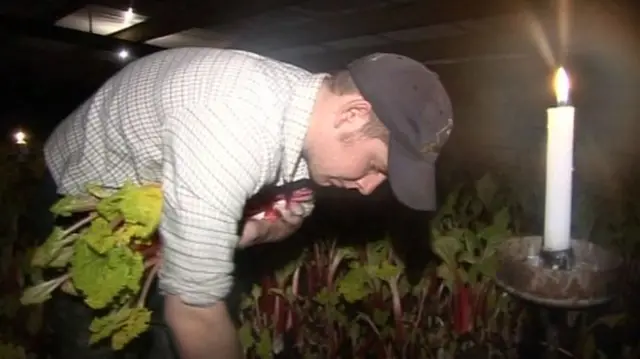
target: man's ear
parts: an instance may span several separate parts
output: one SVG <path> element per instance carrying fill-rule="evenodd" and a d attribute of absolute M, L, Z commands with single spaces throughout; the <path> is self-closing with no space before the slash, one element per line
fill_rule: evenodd
<path fill-rule="evenodd" d="M 346 130 L 356 130 L 366 123 L 370 117 L 372 109 L 370 103 L 362 98 L 360 95 L 346 95 L 338 108 L 338 115 L 334 124 L 335 128 L 346 126 Z"/>

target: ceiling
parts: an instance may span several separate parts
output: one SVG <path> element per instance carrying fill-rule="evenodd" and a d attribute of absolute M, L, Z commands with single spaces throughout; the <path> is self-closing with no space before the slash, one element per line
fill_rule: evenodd
<path fill-rule="evenodd" d="M 4 81 L 33 88 L 33 83 L 59 82 L 94 86 L 129 61 L 164 48 L 187 46 L 205 46 L 249 50 L 302 66 L 315 71 L 329 71 L 343 66 L 354 58 L 377 51 L 402 53 L 434 66 L 470 62 L 484 59 L 535 56 L 556 62 L 565 39 L 558 13 L 569 13 L 571 52 L 624 51 L 638 36 L 637 25 L 625 25 L 638 23 L 634 0 L 489 0 L 485 1 L 471 0 L 235 0 L 4 0 L 0 5 L 0 39 L 3 43 L 3 55 L 0 59 L 0 73 Z"/>

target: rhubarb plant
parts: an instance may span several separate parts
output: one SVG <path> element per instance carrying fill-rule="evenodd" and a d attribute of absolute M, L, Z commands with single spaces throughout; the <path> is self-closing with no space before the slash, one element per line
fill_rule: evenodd
<path fill-rule="evenodd" d="M 96 186 L 88 186 L 86 194 L 64 197 L 53 206 L 51 211 L 59 216 L 78 215 L 82 218 L 68 228 L 56 227 L 44 243 L 36 249 L 30 262 L 34 268 L 59 270 L 62 274 L 51 279 L 40 280 L 23 290 L 20 300 L 23 305 L 38 305 L 48 300 L 53 292 L 58 289 L 70 294 L 83 298 L 86 305 L 93 309 L 106 309 L 108 314 L 94 319 L 90 326 L 92 344 L 109 338 L 115 350 L 121 349 L 148 328 L 151 313 L 145 306 L 145 300 L 160 263 L 156 233 L 160 218 L 162 202 L 161 188 L 155 184 L 141 185 L 128 184 L 115 191 Z"/>
<path fill-rule="evenodd" d="M 449 293 L 453 295 L 452 306 L 454 331 L 459 334 L 467 333 L 477 326 L 486 324 L 486 314 L 497 308 L 487 306 L 495 306 L 497 293 L 492 281 L 497 268 L 496 250 L 501 243 L 511 236 L 511 222 L 510 207 L 498 193 L 498 187 L 488 174 L 475 183 L 474 187 L 470 188 L 461 186 L 448 196 L 447 201 L 438 213 L 432 227 L 432 249 L 442 262 L 437 269 L 438 276 L 443 280 Z"/>

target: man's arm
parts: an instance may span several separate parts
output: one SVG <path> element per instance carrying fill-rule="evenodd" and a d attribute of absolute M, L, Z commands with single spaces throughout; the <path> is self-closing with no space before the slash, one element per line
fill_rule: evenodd
<path fill-rule="evenodd" d="M 196 107 L 175 114 L 165 123 L 163 177 L 164 205 L 160 232 L 163 242 L 163 265 L 160 275 L 160 287 L 166 293 L 165 317 L 173 332 L 183 359 L 241 358 L 241 351 L 235 329 L 223 300 L 232 287 L 233 254 L 238 241 L 237 226 L 246 200 L 261 184 L 267 174 L 264 143 L 255 122 L 239 118 L 227 106 L 220 104 L 214 108 Z"/>

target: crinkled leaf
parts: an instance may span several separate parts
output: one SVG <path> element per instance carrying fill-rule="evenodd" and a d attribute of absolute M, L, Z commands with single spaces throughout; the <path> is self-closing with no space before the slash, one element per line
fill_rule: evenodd
<path fill-rule="evenodd" d="M 367 263 L 373 264 L 377 264 L 387 260 L 389 252 L 389 242 L 386 240 L 378 240 L 380 241 L 371 242 L 367 243 L 366 247 L 367 259 Z"/>
<path fill-rule="evenodd" d="M 90 248 L 100 254 L 104 254 L 118 244 L 117 239 L 112 233 L 112 229 L 110 223 L 105 219 L 100 217 L 93 220 L 90 227 L 82 234 L 82 240 L 86 241 Z M 128 242 L 122 244 L 128 244 Z"/>
<path fill-rule="evenodd" d="M 337 293 L 335 291 L 331 291 L 324 287 L 314 296 L 314 300 L 319 304 L 323 306 L 331 308 L 336 306 L 338 304 L 339 300 Z"/>
<path fill-rule="evenodd" d="M 472 264 L 477 262 L 477 258 L 470 252 L 462 252 L 457 260 L 462 263 L 467 263 Z"/>
<path fill-rule="evenodd" d="M 494 278 L 497 270 L 498 264 L 498 260 L 497 256 L 493 255 L 482 258 L 482 260 L 476 263 L 471 267 L 470 271 L 490 278 Z"/>
<path fill-rule="evenodd" d="M 268 359 L 273 357 L 272 345 L 271 332 L 267 329 L 263 329 L 260 333 L 258 342 L 256 346 L 256 353 L 260 359 Z"/>
<path fill-rule="evenodd" d="M 390 313 L 388 311 L 384 311 L 379 309 L 374 309 L 373 314 L 373 321 L 378 327 L 382 327 L 386 326 L 390 317 Z"/>
<path fill-rule="evenodd" d="M 137 237 L 148 237 L 157 229 L 161 216 L 163 197 L 161 187 L 154 185 L 145 185 L 143 186 L 138 186 L 124 187 L 121 194 L 121 201 L 119 204 L 119 208 L 125 220 L 130 223 L 134 223 L 140 225 L 136 234 Z"/>
<path fill-rule="evenodd" d="M 357 250 L 354 247 L 350 246 L 344 246 L 346 247 L 341 247 L 337 249 L 337 256 L 339 256 L 344 259 L 355 259 L 359 258 L 359 254 Z"/>
<path fill-rule="evenodd" d="M 125 246 L 114 247 L 105 254 L 101 254 L 92 249 L 85 240 L 81 238 L 76 242 L 74 255 L 70 272 L 75 288 L 85 295 L 85 301 L 91 308 L 98 309 L 104 308 L 125 290 L 138 292 L 144 269 L 142 256 L 138 253 Z"/>
<path fill-rule="evenodd" d="M 151 316 L 151 312 L 145 308 L 137 308 L 123 307 L 117 311 L 102 317 L 94 318 L 89 328 L 91 332 L 90 344 L 96 343 L 111 336 L 111 342 L 113 349 L 118 350 L 123 348 L 136 337 L 143 333 L 148 329 Z"/>
<path fill-rule="evenodd" d="M 433 239 L 431 244 L 433 252 L 446 264 L 451 267 L 457 267 L 457 255 L 463 250 L 463 246 L 461 242 L 456 238 L 448 236 L 441 236 Z"/>
<path fill-rule="evenodd" d="M 362 300 L 370 294 L 372 290 L 369 284 L 370 277 L 365 268 L 359 265 L 354 265 L 347 273 L 338 280 L 337 285 L 338 293 L 344 297 L 347 302 L 352 303 Z"/>
<path fill-rule="evenodd" d="M 255 345 L 255 340 L 253 334 L 251 322 L 246 321 L 241 327 L 238 332 L 238 336 L 241 344 L 243 348 L 247 351 Z"/>
<path fill-rule="evenodd" d="M 387 261 L 385 261 L 376 266 L 367 266 L 368 272 L 374 277 L 381 280 L 386 281 L 391 281 L 401 273 L 402 269 L 401 267 L 393 264 Z"/>
<path fill-rule="evenodd" d="M 451 291 L 452 291 L 454 286 L 455 280 L 455 274 L 449 266 L 444 263 L 442 263 L 437 267 L 436 271 L 436 275 L 443 280 L 444 283 L 447 288 Z"/>

